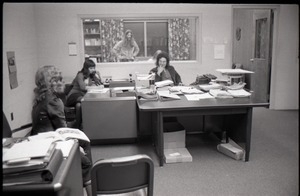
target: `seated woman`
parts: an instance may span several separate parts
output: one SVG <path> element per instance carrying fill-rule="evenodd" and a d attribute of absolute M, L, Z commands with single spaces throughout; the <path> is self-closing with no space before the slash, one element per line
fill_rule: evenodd
<path fill-rule="evenodd" d="M 61 74 L 54 66 L 45 66 L 38 69 L 36 73 L 35 78 L 36 88 L 34 89 L 35 97 L 32 112 L 32 128 L 31 135 L 35 135 L 42 132 L 54 131 L 58 128 L 67 127 L 64 111 L 64 106 L 63 101 L 59 98 L 59 94 L 64 92 L 64 85 Z M 81 161 L 83 181 L 83 185 L 86 189 L 88 195 L 91 195 L 90 172 L 92 165 L 90 143 L 88 142 L 79 140 L 79 142 L 81 153 Z"/>
<path fill-rule="evenodd" d="M 70 107 L 74 107 L 78 102 L 80 103 L 83 97 L 87 91 L 87 86 L 95 86 L 102 85 L 100 74 L 100 73 L 96 71 L 95 66 L 96 68 L 96 63 L 95 65 L 94 61 L 88 59 L 84 61 L 83 67 L 77 74 L 73 81 L 72 82 L 72 88 L 67 96 L 66 105 L 66 106 Z"/>
<path fill-rule="evenodd" d="M 181 77 L 180 76 L 177 72 L 174 67 L 170 65 L 170 61 L 168 53 L 162 51 L 157 55 L 156 62 L 156 67 L 150 70 L 150 74 L 155 73 L 155 82 L 160 81 L 169 80 L 173 81 L 173 82 L 175 86 L 180 85 L 182 85 Z"/>

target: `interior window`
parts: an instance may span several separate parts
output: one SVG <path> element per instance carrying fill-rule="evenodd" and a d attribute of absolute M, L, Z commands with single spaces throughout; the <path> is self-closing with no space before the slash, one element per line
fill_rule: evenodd
<path fill-rule="evenodd" d="M 197 40 L 196 38 L 198 17 L 192 16 L 194 17 L 158 18 L 144 18 L 140 19 L 136 18 L 82 18 L 84 53 L 86 58 L 91 58 L 98 63 L 119 62 L 118 56 L 112 51 L 113 47 L 122 39 L 126 30 L 130 29 L 137 44 L 139 49 L 139 51 L 133 61 L 146 61 L 151 58 L 157 50 L 168 52 L 172 61 L 182 61 L 197 60 L 196 57 Z"/>

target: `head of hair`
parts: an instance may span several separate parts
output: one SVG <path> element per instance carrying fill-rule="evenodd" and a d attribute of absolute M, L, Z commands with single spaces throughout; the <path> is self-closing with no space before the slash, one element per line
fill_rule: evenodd
<path fill-rule="evenodd" d="M 162 52 L 161 50 L 157 50 L 153 55 L 153 59 L 156 60 L 158 54 Z"/>
<path fill-rule="evenodd" d="M 162 51 L 157 55 L 156 60 L 156 64 L 157 68 L 159 65 L 159 61 L 161 58 L 165 58 L 167 62 L 166 67 L 170 66 L 169 65 L 170 59 L 169 58 L 169 54 L 163 51 Z"/>
<path fill-rule="evenodd" d="M 58 81 L 60 81 L 62 85 L 62 78 L 61 73 L 55 66 L 51 65 L 46 65 L 44 66 L 39 68 L 36 73 L 35 76 L 35 80 L 36 88 L 34 89 L 35 95 L 35 102 L 37 102 L 44 99 L 46 94 L 49 93 L 53 93 L 57 91 L 58 85 L 57 87 Z"/>
<path fill-rule="evenodd" d="M 133 36 L 133 34 L 132 30 L 129 29 L 125 31 L 123 39 L 123 44 L 126 46 L 131 45 L 129 46 L 133 47 L 135 40 Z M 127 34 L 130 33 L 131 33 L 131 38 L 129 41 L 127 38 Z"/>
<path fill-rule="evenodd" d="M 88 77 L 90 73 L 89 72 L 89 68 L 92 67 L 96 67 L 96 65 L 94 61 L 89 59 L 86 59 L 83 65 L 83 69 L 82 67 L 81 71 L 86 79 Z"/>

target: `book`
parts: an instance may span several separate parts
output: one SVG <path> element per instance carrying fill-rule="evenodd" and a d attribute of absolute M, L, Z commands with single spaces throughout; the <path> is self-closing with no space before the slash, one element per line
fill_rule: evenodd
<path fill-rule="evenodd" d="M 19 159 L 12 159 L 7 161 L 3 163 L 3 174 L 16 173 L 14 172 L 27 171 L 37 169 L 41 169 L 45 167 L 47 165 L 54 155 L 54 153 L 56 149 L 56 143 L 52 143 L 49 148 L 47 154 L 43 157 L 39 157 L 35 158 L 31 157 L 26 157 L 22 159 L 22 161 Z"/>
<path fill-rule="evenodd" d="M 28 138 L 30 141 L 43 139 L 51 139 L 54 141 L 65 141 L 70 139 L 74 139 L 83 140 L 89 142 L 90 142 L 89 138 L 87 137 L 85 133 L 78 129 L 65 127 L 66 128 L 59 128 L 54 131 L 52 131 L 40 133 L 36 135 L 28 137 Z"/>
<path fill-rule="evenodd" d="M 3 163 L 7 163 L 11 162 L 11 164 L 15 164 L 28 161 L 32 159 L 39 158 L 45 158 L 50 155 L 49 154 L 52 147 L 53 149 L 53 139 L 49 138 L 47 138 L 40 140 L 28 141 L 24 141 L 19 143 L 15 143 L 11 148 L 7 149 L 3 155 L 3 160 L 2 158 Z"/>
<path fill-rule="evenodd" d="M 48 183 L 52 182 L 56 175 L 59 168 L 63 161 L 63 156 L 61 150 L 56 149 L 48 164 L 44 168 L 40 169 L 36 169 L 28 171 L 23 171 L 7 174 L 3 174 L 3 186 L 7 186 L 19 184 L 29 184 L 44 183 Z"/>

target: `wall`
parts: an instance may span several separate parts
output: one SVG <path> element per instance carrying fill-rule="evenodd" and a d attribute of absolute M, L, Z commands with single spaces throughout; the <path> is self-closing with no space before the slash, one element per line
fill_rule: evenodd
<path fill-rule="evenodd" d="M 2 66 L 3 76 L 2 83 L 3 93 L 3 110 L 7 118 L 12 129 L 18 128 L 23 125 L 31 123 L 31 118 L 30 114 L 32 109 L 33 92 L 34 84 L 34 77 L 35 71 L 38 67 L 37 60 L 37 47 L 34 10 L 32 4 L 5 4 L 3 6 L 3 60 Z M 7 59 L 6 54 L 7 51 L 14 51 L 16 60 L 17 70 L 18 87 L 14 89 L 10 88 Z M 12 112 L 14 116 L 14 120 L 12 122 L 10 116 Z"/>
<path fill-rule="evenodd" d="M 37 19 L 37 31 L 39 47 L 39 52 L 38 61 L 40 65 L 47 64 L 52 64 L 60 66 L 65 77 L 69 78 L 73 78 L 77 71 L 81 69 L 83 62 L 83 49 L 80 47 L 82 43 L 79 15 L 112 15 L 145 14 L 154 15 L 157 13 L 161 13 L 165 14 L 170 13 L 179 13 L 183 14 L 190 13 L 200 15 L 201 19 L 200 23 L 202 24 L 199 30 L 204 39 L 200 40 L 200 49 L 198 55 L 202 57 L 201 62 L 187 63 L 172 63 L 181 75 L 182 79 L 185 84 L 190 84 L 196 79 L 196 73 L 208 73 L 219 74 L 215 72 L 215 68 L 229 68 L 231 65 L 231 44 L 231 9 L 231 5 L 221 5 L 189 4 L 185 5 L 181 4 L 158 4 L 160 5 L 131 3 L 127 4 L 117 3 L 84 3 L 62 4 L 51 3 L 51 4 L 42 3 L 40 4 L 35 4 L 35 8 Z M 130 73 L 140 72 L 141 73 L 148 73 L 154 64 L 144 63 L 132 65 L 131 63 L 122 65 L 114 64 L 102 64 L 96 67 L 103 76 L 111 75 L 115 78 L 127 78 Z M 226 47 L 225 56 L 225 60 L 214 60 L 213 55 L 213 43 L 225 43 Z M 68 43 L 73 41 L 77 43 L 79 54 L 78 56 L 68 56 Z"/>
<path fill-rule="evenodd" d="M 276 42 L 275 49 L 274 61 L 272 69 L 271 97 L 271 101 L 270 102 L 271 108 L 276 109 L 284 110 L 291 109 L 299 109 L 299 7 L 296 5 L 281 5 L 280 8 L 278 22 L 277 31 L 278 33 Z"/>

